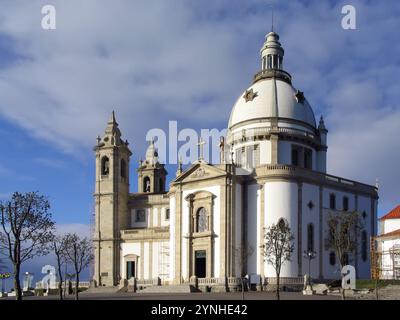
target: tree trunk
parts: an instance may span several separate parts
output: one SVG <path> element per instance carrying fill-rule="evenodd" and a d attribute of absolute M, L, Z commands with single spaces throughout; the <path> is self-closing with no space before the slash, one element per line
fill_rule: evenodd
<path fill-rule="evenodd" d="M 79 295 L 78 291 L 79 287 L 79 274 L 80 273 L 76 272 L 76 276 L 75 291 L 75 300 L 79 300 Z"/>
<path fill-rule="evenodd" d="M 59 296 L 60 300 L 63 300 L 62 281 L 63 282 L 61 266 L 60 262 L 60 258 L 61 257 L 57 256 L 58 267 L 59 279 L 58 290 L 59 288 Z"/>
<path fill-rule="evenodd" d="M 63 300 L 63 296 L 62 283 L 63 282 L 61 277 L 61 273 L 60 272 L 60 277 L 58 286 L 59 290 L 59 296 L 60 300 Z"/>
<path fill-rule="evenodd" d="M 14 288 L 16 296 L 16 300 L 22 301 L 22 292 L 20 282 L 20 263 L 15 263 L 14 266 Z"/>
<path fill-rule="evenodd" d="M 279 300 L 280 300 L 280 275 L 281 274 L 277 273 L 277 284 L 276 295 L 276 299 Z"/>

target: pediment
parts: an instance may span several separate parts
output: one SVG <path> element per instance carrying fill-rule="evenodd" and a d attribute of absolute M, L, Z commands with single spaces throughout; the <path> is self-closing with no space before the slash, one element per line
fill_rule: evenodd
<path fill-rule="evenodd" d="M 185 182 L 198 181 L 207 179 L 218 178 L 226 175 L 228 173 L 221 169 L 209 164 L 205 162 L 199 162 L 194 164 L 187 169 L 179 176 L 173 182 Z"/>

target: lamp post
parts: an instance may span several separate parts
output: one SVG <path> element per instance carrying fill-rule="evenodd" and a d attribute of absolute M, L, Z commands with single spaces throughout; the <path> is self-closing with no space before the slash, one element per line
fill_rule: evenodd
<path fill-rule="evenodd" d="M 311 260 L 315 258 L 316 256 L 316 252 L 312 250 L 305 250 L 304 252 L 304 256 L 307 260 L 308 258 L 308 285 L 309 285 L 311 290 L 312 290 L 311 275 Z"/>

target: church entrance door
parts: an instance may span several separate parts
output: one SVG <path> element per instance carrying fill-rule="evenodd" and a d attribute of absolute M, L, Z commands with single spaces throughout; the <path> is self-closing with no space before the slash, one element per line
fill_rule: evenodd
<path fill-rule="evenodd" d="M 127 274 L 126 275 L 126 279 L 130 279 L 132 276 L 134 279 L 135 275 L 135 271 L 136 271 L 135 265 L 135 261 L 127 261 L 126 264 L 126 270 Z"/>
<path fill-rule="evenodd" d="M 205 250 L 201 250 L 199 251 L 195 251 L 195 275 L 199 278 L 205 278 L 206 276 L 206 252 Z"/>

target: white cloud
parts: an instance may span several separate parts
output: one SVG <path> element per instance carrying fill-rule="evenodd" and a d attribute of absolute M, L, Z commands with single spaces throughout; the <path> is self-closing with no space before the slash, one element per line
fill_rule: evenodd
<path fill-rule="evenodd" d="M 142 156 L 145 147 L 144 138 L 147 130 L 156 127 L 166 128 L 168 120 L 178 120 L 183 127 L 194 126 L 207 128 L 227 123 L 231 106 L 259 67 L 258 54 L 265 32 L 269 30 L 269 7 L 264 0 L 242 1 L 218 1 L 205 3 L 197 1 L 124 1 L 102 2 L 91 0 L 71 1 L 53 1 L 57 11 L 57 31 L 45 31 L 40 28 L 40 8 L 48 1 L 2 1 L 0 13 L 0 29 L 11 45 L 7 47 L 19 58 L 0 70 L 0 114 L 23 127 L 36 137 L 47 141 L 67 152 L 88 155 L 97 135 L 102 133 L 112 109 L 117 109 L 117 118 L 125 138 L 130 140 L 135 156 Z M 285 52 L 284 66 L 294 77 L 294 84 L 304 91 L 316 114 L 324 113 L 329 131 L 329 165 L 332 173 L 370 183 L 379 178 L 382 186 L 381 201 L 391 204 L 398 201 L 398 172 L 395 161 L 400 156 L 397 132 L 400 92 L 398 85 L 400 44 L 398 40 L 400 1 L 387 1 L 387 5 L 354 0 L 353 4 L 357 10 L 357 31 L 344 31 L 341 27 L 341 7 L 345 2 L 314 1 L 310 5 L 300 1 L 276 2 L 276 30 L 280 33 Z"/>

